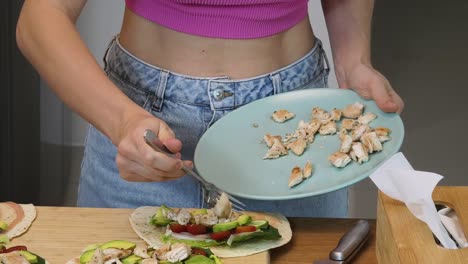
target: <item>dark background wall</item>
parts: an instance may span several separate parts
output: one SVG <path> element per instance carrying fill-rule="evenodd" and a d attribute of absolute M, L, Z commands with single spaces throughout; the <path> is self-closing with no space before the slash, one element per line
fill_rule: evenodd
<path fill-rule="evenodd" d="M 19 202 L 37 202 L 39 198 L 39 131 L 39 78 L 30 65 L 24 59 L 16 47 L 15 32 L 17 17 L 23 1 L 0 1 L 0 90 L 0 196 L 0 200 L 13 200 Z"/>

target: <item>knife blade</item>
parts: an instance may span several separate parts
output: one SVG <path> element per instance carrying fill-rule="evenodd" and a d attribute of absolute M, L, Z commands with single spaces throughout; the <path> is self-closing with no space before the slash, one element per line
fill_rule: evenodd
<path fill-rule="evenodd" d="M 351 260 L 359 251 L 368 239 L 370 233 L 370 229 L 368 221 L 364 220 L 359 220 L 348 232 L 344 234 L 342 238 L 340 239 L 336 248 L 331 251 L 329 255 L 329 259 L 323 260 L 315 260 L 313 264 L 342 264 L 349 263 Z"/>

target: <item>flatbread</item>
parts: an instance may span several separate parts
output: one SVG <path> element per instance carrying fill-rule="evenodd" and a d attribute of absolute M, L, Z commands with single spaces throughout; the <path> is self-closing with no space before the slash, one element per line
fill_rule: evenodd
<path fill-rule="evenodd" d="M 32 204 L 18 204 L 22 207 L 24 214 L 24 218 L 12 229 L 7 231 L 6 234 L 7 235 L 9 239 L 19 236 L 26 232 L 32 224 L 35 219 L 37 214 L 35 206 Z"/>
<path fill-rule="evenodd" d="M 277 228 L 281 236 L 281 238 L 277 240 L 257 240 L 250 242 L 252 243 L 247 242 L 230 247 L 226 246 L 218 246 L 210 247 L 210 250 L 216 255 L 221 258 L 238 257 L 251 255 L 284 245 L 290 241 L 292 237 L 292 233 L 289 222 L 283 215 L 270 213 L 256 212 L 244 212 L 256 220 L 267 220 L 271 226 Z M 144 207 L 140 207 L 134 210 L 129 219 L 131 225 L 136 234 L 145 241 L 152 247 L 158 248 L 165 244 L 161 239 L 161 235 L 165 234 L 166 227 L 157 227 L 151 224 L 150 223 L 150 219 L 157 212 L 158 207 L 152 207 L 146 206 Z"/>

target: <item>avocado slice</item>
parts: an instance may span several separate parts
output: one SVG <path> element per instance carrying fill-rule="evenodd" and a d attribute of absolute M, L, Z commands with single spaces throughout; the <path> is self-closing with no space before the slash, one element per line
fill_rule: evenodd
<path fill-rule="evenodd" d="M 201 209 L 196 209 L 191 212 L 192 217 L 196 216 L 197 215 L 206 215 L 208 213 L 206 208 L 199 208 Z"/>
<path fill-rule="evenodd" d="M 28 261 L 30 263 L 34 264 L 38 262 L 38 260 L 37 256 L 27 251 L 18 251 L 19 253 L 25 257 Z"/>
<path fill-rule="evenodd" d="M 170 208 L 164 205 L 163 205 L 159 207 L 157 211 L 152 217 L 150 221 L 151 224 L 158 226 L 164 226 L 168 225 L 171 221 L 167 216 L 170 211 L 172 211 Z"/>
<path fill-rule="evenodd" d="M 133 249 L 137 246 L 136 245 L 135 243 L 123 240 L 112 240 L 114 241 L 110 241 L 100 246 L 101 249 L 113 248 L 120 249 L 128 250 L 129 249 Z"/>
<path fill-rule="evenodd" d="M 230 222 L 215 224 L 212 229 L 213 229 L 213 232 L 220 232 L 230 230 L 235 228 L 240 224 L 236 221 L 232 221 Z"/>
<path fill-rule="evenodd" d="M 138 264 L 140 260 L 141 260 L 143 259 L 139 256 L 135 255 L 132 255 L 134 254 L 130 255 L 122 259 L 121 260 L 122 264 Z"/>
<path fill-rule="evenodd" d="M 3 244 L 7 244 L 9 243 L 9 239 L 7 235 L 0 235 L 0 245 Z"/>
<path fill-rule="evenodd" d="M 251 216 L 243 214 L 244 215 L 239 216 L 237 220 L 240 226 L 241 225 L 245 225 L 251 222 L 252 220 Z"/>
<path fill-rule="evenodd" d="M 2 221 L 0 221 L 0 231 L 6 231 L 8 228 L 8 224 L 6 222 Z"/>
<path fill-rule="evenodd" d="M 202 255 L 193 255 L 188 259 L 183 262 L 186 264 L 216 264 L 214 260 Z"/>
<path fill-rule="evenodd" d="M 95 250 L 96 249 L 91 249 L 89 250 L 88 250 L 82 253 L 80 257 L 80 263 L 83 264 L 88 263 L 92 258 L 94 254 Z"/>
<path fill-rule="evenodd" d="M 268 221 L 264 220 L 254 220 L 249 223 L 249 225 L 255 226 L 257 229 L 261 229 L 267 227 L 269 225 Z"/>

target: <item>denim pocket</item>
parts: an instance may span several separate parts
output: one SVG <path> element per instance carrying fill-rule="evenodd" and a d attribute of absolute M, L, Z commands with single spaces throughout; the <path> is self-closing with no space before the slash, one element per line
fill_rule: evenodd
<path fill-rule="evenodd" d="M 106 72 L 110 80 L 128 97 L 134 102 L 141 107 L 148 111 L 150 110 L 152 105 L 151 102 L 154 95 L 146 91 L 137 88 L 127 82 L 118 76 L 112 69 L 108 69 Z"/>

